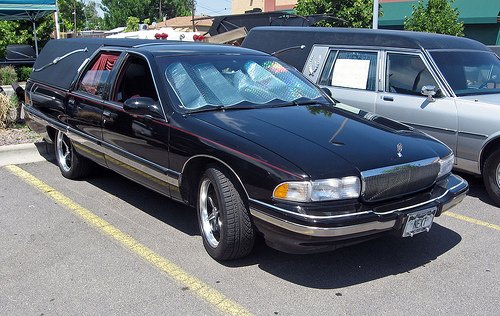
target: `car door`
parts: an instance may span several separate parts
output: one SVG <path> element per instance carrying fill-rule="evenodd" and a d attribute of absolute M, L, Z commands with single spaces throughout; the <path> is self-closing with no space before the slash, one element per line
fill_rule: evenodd
<path fill-rule="evenodd" d="M 102 139 L 101 121 L 104 101 L 103 98 L 109 91 L 108 78 L 120 54 L 121 53 L 115 52 L 100 51 L 87 66 L 78 80 L 74 89 L 69 93 L 67 103 L 67 123 L 72 130 L 69 134 L 73 141 L 76 148 L 79 153 L 90 158 L 98 163 L 105 164 L 104 158 L 100 144 Z"/>
<path fill-rule="evenodd" d="M 378 51 L 361 50 L 330 49 L 323 71 L 316 82 L 321 86 L 326 87 L 332 92 L 333 98 L 341 102 L 367 111 L 374 112 L 377 94 L 378 84 L 377 63 L 378 59 Z M 310 59 L 304 70 L 306 74 L 311 65 L 314 60 L 314 54 Z"/>
<path fill-rule="evenodd" d="M 436 78 L 422 58 L 420 54 L 391 52 L 387 52 L 385 60 L 384 75 L 384 91 L 380 91 L 376 102 L 375 113 L 385 116 L 410 125 L 427 133 L 442 141 L 456 152 L 457 146 L 458 125 L 457 110 L 453 98 L 446 96 L 443 87 Z M 435 86 L 437 93 L 433 101 L 428 98 L 421 93 L 422 86 Z"/>
<path fill-rule="evenodd" d="M 165 195 L 170 195 L 168 175 L 168 148 L 169 128 L 166 123 L 149 63 L 143 56 L 133 53 L 127 53 L 121 62 L 119 70 L 114 79 L 109 99 L 104 106 L 102 119 L 103 133 L 103 144 L 106 161 L 109 168 L 122 174 Z M 149 106 L 154 106 L 157 111 L 148 111 Z"/>

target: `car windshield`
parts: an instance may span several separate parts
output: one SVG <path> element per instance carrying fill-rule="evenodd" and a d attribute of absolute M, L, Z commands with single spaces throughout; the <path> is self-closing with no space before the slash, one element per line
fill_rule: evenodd
<path fill-rule="evenodd" d="M 181 103 L 181 107 L 187 110 L 229 108 L 252 107 L 266 105 L 301 104 L 310 100 L 315 100 L 322 103 L 327 103 L 318 89 L 294 69 L 272 57 L 268 56 L 240 55 L 200 55 L 202 56 L 165 57 L 159 58 L 159 63 L 163 65 L 165 78 L 168 84 L 172 89 Z"/>
<path fill-rule="evenodd" d="M 449 84 L 452 88 L 457 96 L 496 93 L 500 93 L 500 61 L 498 57 L 492 53 L 484 52 L 456 51 L 458 52 L 440 51 L 430 53 Z"/>

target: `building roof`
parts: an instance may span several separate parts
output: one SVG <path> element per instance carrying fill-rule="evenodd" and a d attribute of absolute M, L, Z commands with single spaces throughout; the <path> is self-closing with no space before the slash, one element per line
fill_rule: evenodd
<path fill-rule="evenodd" d="M 192 16 L 184 16 L 180 17 L 176 17 L 165 21 L 166 22 L 161 22 L 157 23 L 157 28 L 163 27 L 182 28 L 188 28 L 192 27 Z M 212 24 L 212 19 L 207 16 L 203 15 L 199 15 L 201 16 L 196 16 L 194 17 L 196 26 L 203 26 L 210 27 Z"/>

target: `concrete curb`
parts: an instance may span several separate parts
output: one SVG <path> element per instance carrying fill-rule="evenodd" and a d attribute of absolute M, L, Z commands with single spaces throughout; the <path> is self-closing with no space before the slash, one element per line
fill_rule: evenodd
<path fill-rule="evenodd" d="M 0 166 L 3 166 L 13 164 L 19 164 L 36 162 L 49 160 L 53 160 L 55 157 L 53 146 L 45 142 L 38 142 L 36 143 L 30 143 L 15 145 L 10 145 L 0 146 Z"/>

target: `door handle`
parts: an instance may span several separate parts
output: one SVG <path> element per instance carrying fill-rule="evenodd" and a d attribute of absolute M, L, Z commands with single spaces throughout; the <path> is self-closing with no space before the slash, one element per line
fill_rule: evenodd
<path fill-rule="evenodd" d="M 111 114 L 111 112 L 107 110 L 104 110 L 103 112 L 103 116 L 106 118 L 110 118 Z"/>
<path fill-rule="evenodd" d="M 383 100 L 386 101 L 392 101 L 390 102 L 394 101 L 394 98 L 390 96 L 383 96 Z"/>

